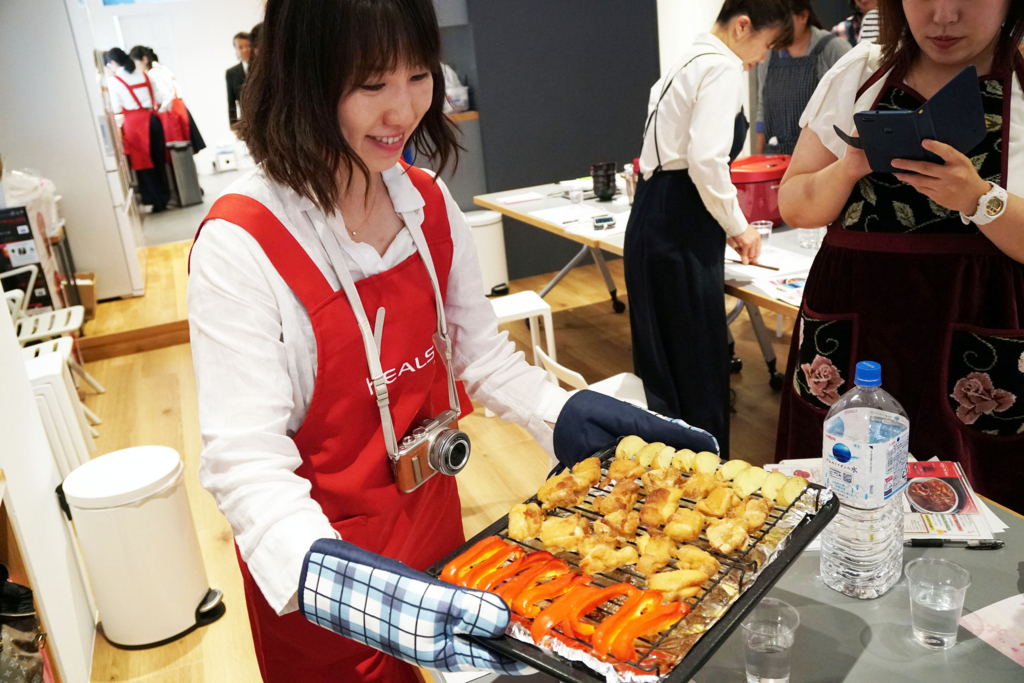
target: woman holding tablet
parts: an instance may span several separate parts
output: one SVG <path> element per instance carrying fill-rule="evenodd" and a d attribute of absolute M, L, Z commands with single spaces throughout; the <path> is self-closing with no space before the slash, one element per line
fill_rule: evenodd
<path fill-rule="evenodd" d="M 918 459 L 958 460 L 978 492 L 1021 509 L 1018 460 L 1024 445 L 1024 205 L 1024 62 L 1019 51 L 1024 32 L 1024 3 L 1008 0 L 881 0 L 882 36 L 880 45 L 858 45 L 824 77 L 802 117 L 802 133 L 780 192 L 780 207 L 787 224 L 810 228 L 829 223 L 828 236 L 812 267 L 788 362 L 788 387 L 783 395 L 776 458 L 820 457 L 822 421 L 827 410 L 851 385 L 855 362 L 868 359 L 882 363 L 885 387 L 906 409 L 912 424 L 910 450 Z M 924 147 L 944 159 L 944 164 L 897 160 L 898 174 L 872 173 L 863 152 L 841 143 L 832 126 L 852 132 L 854 112 L 872 109 L 914 110 L 970 64 L 977 68 L 987 131 L 986 139 L 966 155 L 936 141 L 925 141 Z"/>

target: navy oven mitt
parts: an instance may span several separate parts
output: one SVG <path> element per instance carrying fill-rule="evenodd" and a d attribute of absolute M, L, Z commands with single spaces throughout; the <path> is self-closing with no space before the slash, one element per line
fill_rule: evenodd
<path fill-rule="evenodd" d="M 554 428 L 553 443 L 555 454 L 561 464 L 569 467 L 613 444 L 619 436 L 636 435 L 649 442 L 662 442 L 677 449 L 687 448 L 697 452 L 708 451 L 721 454 L 717 441 L 709 432 L 693 427 L 680 419 L 671 419 L 597 392 L 582 390 L 570 397 L 560 412 Z"/>
<path fill-rule="evenodd" d="M 432 578 L 398 561 L 375 554 L 343 541 L 321 538 L 312 545 L 304 560 L 299 589 L 299 609 L 309 621 L 419 667 L 444 671 L 484 669 L 515 675 L 534 673 L 528 666 L 491 652 L 458 637 L 462 634 L 493 638 L 503 636 L 511 616 L 507 605 L 496 595 L 481 591 L 464 589 Z"/>

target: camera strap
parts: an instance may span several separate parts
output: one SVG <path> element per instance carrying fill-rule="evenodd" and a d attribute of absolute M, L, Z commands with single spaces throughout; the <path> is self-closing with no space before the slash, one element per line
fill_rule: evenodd
<path fill-rule="evenodd" d="M 307 213 L 303 212 L 319 237 L 328 259 L 340 282 L 355 316 L 363 340 L 374 393 L 380 413 L 386 449 L 390 459 L 398 460 L 398 441 L 390 411 L 387 383 L 380 360 L 379 345 L 366 314 L 337 236 L 335 232 L 325 225 L 318 225 Z M 406 223 L 421 259 L 428 273 L 434 293 L 437 318 L 437 330 L 433 337 L 435 348 L 440 355 L 447 374 L 451 409 L 459 414 L 460 406 L 452 359 L 452 344 L 448 333 L 443 301 L 430 252 L 420 225 Z"/>

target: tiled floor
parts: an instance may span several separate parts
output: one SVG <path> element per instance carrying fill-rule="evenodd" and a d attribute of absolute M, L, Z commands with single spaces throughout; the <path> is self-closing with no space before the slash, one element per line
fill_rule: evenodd
<path fill-rule="evenodd" d="M 204 193 L 204 203 L 183 208 L 169 209 L 159 214 L 149 214 L 144 217 L 143 226 L 143 236 L 147 247 L 185 240 L 192 240 L 202 220 L 209 211 L 215 201 L 227 186 L 240 177 L 246 171 L 231 171 L 213 175 L 200 175 L 199 180 Z"/>

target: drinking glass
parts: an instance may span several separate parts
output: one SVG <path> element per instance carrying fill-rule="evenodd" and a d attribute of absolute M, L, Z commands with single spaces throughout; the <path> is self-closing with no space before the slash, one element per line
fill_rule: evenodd
<path fill-rule="evenodd" d="M 569 191 L 569 199 L 572 204 L 582 204 L 584 196 L 584 191 L 581 189 L 574 189 Z"/>
<path fill-rule="evenodd" d="M 810 249 L 819 249 L 822 245 L 824 239 L 828 229 L 826 227 L 811 229 L 802 229 L 798 230 L 798 239 L 800 247 Z"/>
<path fill-rule="evenodd" d="M 784 601 L 772 598 L 764 598 L 743 623 L 745 667 L 747 683 L 789 683 L 791 660 L 791 650 L 800 619 L 797 610 Z"/>
<path fill-rule="evenodd" d="M 905 571 L 909 587 L 912 631 L 915 641 L 928 649 L 943 650 L 951 648 L 956 644 L 958 627 L 966 592 L 972 581 L 969 572 L 955 563 L 936 558 L 920 558 L 907 563 Z"/>
<path fill-rule="evenodd" d="M 773 221 L 763 220 L 751 222 L 752 227 L 758 232 L 761 238 L 762 245 L 766 245 L 771 237 L 773 225 Z"/>

